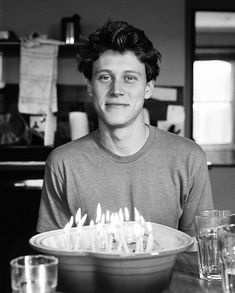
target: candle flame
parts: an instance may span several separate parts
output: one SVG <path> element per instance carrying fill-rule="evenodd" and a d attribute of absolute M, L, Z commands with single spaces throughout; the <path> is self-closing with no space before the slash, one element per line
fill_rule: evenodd
<path fill-rule="evenodd" d="M 81 220 L 81 208 L 79 208 L 75 216 L 75 222 L 77 226 L 78 224 Z"/>
<path fill-rule="evenodd" d="M 105 222 L 105 214 L 102 214 L 101 221 L 102 226 Z"/>
<path fill-rule="evenodd" d="M 153 228 L 152 229 L 152 224 L 150 222 L 146 222 L 146 227 L 149 233 L 152 232 Z"/>
<path fill-rule="evenodd" d="M 82 218 L 79 224 L 81 226 L 83 226 L 87 218 L 87 214 L 85 214 Z"/>
<path fill-rule="evenodd" d="M 99 204 L 98 202 L 97 208 L 97 212 L 96 223 L 100 222 L 101 218 L 101 213 L 102 215 L 101 208 L 100 202 Z"/>
<path fill-rule="evenodd" d="M 106 222 L 109 223 L 110 221 L 110 213 L 108 209 L 106 212 Z"/>
<path fill-rule="evenodd" d="M 141 225 L 144 225 L 145 224 L 145 220 L 143 216 L 141 214 L 140 216 L 140 221 Z"/>
<path fill-rule="evenodd" d="M 135 206 L 134 208 L 135 220 L 136 222 L 140 222 L 140 216 L 139 212 Z"/>
<path fill-rule="evenodd" d="M 74 222 L 73 217 L 72 215 L 69 221 L 64 227 L 64 229 L 63 227 L 64 231 L 68 231 L 70 228 L 71 230 L 71 228 L 73 224 L 73 220 Z"/>
<path fill-rule="evenodd" d="M 93 229 L 94 227 L 94 222 L 95 221 L 91 220 L 89 225 L 91 226 L 89 227 Z"/>
<path fill-rule="evenodd" d="M 111 213 L 110 219 L 110 223 L 113 224 L 114 222 L 114 217 L 115 219 L 114 213 Z"/>
<path fill-rule="evenodd" d="M 122 223 L 124 221 L 124 217 L 122 209 L 120 209 L 119 212 L 119 221 Z"/>
<path fill-rule="evenodd" d="M 125 207 L 124 210 L 125 216 L 125 220 L 128 221 L 129 221 L 130 217 L 129 216 L 129 212 L 127 207 Z"/>

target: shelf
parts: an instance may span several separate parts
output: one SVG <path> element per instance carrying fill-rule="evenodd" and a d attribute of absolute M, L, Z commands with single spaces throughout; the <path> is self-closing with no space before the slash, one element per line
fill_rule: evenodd
<path fill-rule="evenodd" d="M 0 149 L 0 162 L 17 161 L 36 161 L 41 162 L 46 160 L 49 154 L 54 148 L 55 147 L 45 146 L 1 146 Z"/>
<path fill-rule="evenodd" d="M 20 53 L 20 41 L 9 42 L 5 41 L 0 41 L 0 51 L 3 52 L 3 56 L 10 57 L 19 57 Z M 59 44 L 59 53 L 58 57 L 69 58 L 77 57 L 76 56 L 76 50 L 77 46 L 76 44 L 72 45 L 63 43 L 65 44 Z"/>

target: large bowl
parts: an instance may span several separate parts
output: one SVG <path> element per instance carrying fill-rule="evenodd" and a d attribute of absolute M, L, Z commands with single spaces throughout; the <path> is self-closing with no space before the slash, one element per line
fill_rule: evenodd
<path fill-rule="evenodd" d="M 152 293 L 161 292 L 169 286 L 175 261 L 178 253 L 188 250 L 193 245 L 193 239 L 188 235 L 170 227 L 154 223 L 151 223 L 153 236 L 163 249 L 159 251 L 148 253 L 128 255 L 120 255 L 103 253 L 67 251 L 59 248 L 55 248 L 55 239 L 61 237 L 64 233 L 63 229 L 46 232 L 33 236 L 30 240 L 30 245 L 39 252 L 52 255 L 57 256 L 59 260 L 58 283 L 58 290 L 63 292 L 84 293 L 108 292 L 117 293 L 132 293 L 145 292 Z"/>

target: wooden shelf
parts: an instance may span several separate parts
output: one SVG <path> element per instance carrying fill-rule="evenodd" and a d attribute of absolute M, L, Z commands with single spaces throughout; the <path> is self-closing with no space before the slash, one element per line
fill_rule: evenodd
<path fill-rule="evenodd" d="M 9 57 L 19 57 L 20 53 L 20 41 L 9 42 L 5 41 L 0 41 L 0 51 L 3 52 L 3 55 Z M 59 45 L 59 53 L 58 57 L 67 58 L 72 58 L 76 57 L 76 51 L 77 45 L 75 44 L 73 45 L 65 44 L 66 43 Z"/>
<path fill-rule="evenodd" d="M 46 161 L 47 158 L 49 154 L 54 148 L 55 147 L 45 146 L 9 146 L 5 145 L 7 146 L 1 146 L 0 149 L 0 160 L 1 162 L 8 161 Z"/>

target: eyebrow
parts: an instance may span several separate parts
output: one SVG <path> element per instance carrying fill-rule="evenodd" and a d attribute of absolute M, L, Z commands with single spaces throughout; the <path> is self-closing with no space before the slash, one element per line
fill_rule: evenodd
<path fill-rule="evenodd" d="M 95 75 L 105 72 L 112 73 L 112 71 L 108 69 L 102 69 L 95 71 L 94 75 Z M 143 75 L 138 71 L 134 70 L 125 70 L 124 73 L 127 73 L 132 74 L 130 73 L 134 74 L 133 73 L 138 75 L 141 76 Z"/>

